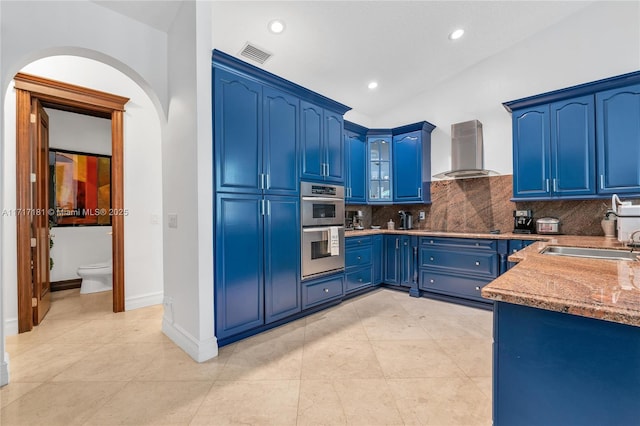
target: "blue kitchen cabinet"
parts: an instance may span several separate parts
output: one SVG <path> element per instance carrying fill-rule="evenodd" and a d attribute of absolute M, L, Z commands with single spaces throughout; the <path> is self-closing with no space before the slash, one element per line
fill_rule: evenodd
<path fill-rule="evenodd" d="M 299 195 L 299 176 L 298 149 L 300 133 L 299 124 L 299 99 L 293 96 L 288 95 L 281 91 L 265 86 L 263 90 L 263 162 L 261 184 L 264 190 L 270 194 L 289 195 Z"/>
<path fill-rule="evenodd" d="M 343 134 L 343 119 L 342 115 L 305 101 L 301 101 L 301 177 L 305 179 L 338 183 L 344 183 L 344 157 Z"/>
<path fill-rule="evenodd" d="M 407 235 L 384 235 L 384 254 L 385 258 L 384 267 L 384 283 L 406 287 L 414 287 L 415 279 L 414 242 L 413 240 L 417 238 Z"/>
<path fill-rule="evenodd" d="M 383 267 L 384 263 L 383 252 L 383 235 L 373 235 L 372 238 L 372 284 L 375 285 L 381 284 L 383 281 Z"/>
<path fill-rule="evenodd" d="M 347 294 L 351 292 L 372 286 L 373 247 L 372 246 L 372 236 L 355 236 L 346 238 L 345 243 L 345 293 Z"/>
<path fill-rule="evenodd" d="M 513 112 L 514 198 L 532 198 L 539 199 L 587 197 L 595 195 L 595 117 L 593 96 L 589 95 L 537 106 Z"/>
<path fill-rule="evenodd" d="M 344 140 L 345 164 L 345 202 L 348 204 L 366 204 L 366 163 L 367 159 L 366 140 L 365 134 L 354 130 L 350 130 L 351 127 L 357 128 L 361 127 L 349 122 L 345 121 Z"/>
<path fill-rule="evenodd" d="M 598 168 L 599 184 L 599 194 L 619 194 L 640 193 L 640 84 L 596 93 L 596 114 Z"/>
<path fill-rule="evenodd" d="M 434 126 L 427 122 L 421 122 L 394 129 L 392 142 L 393 160 L 392 164 L 393 174 L 393 203 L 430 203 L 431 159 L 430 135 Z"/>
<path fill-rule="evenodd" d="M 389 134 L 371 135 L 367 135 L 367 157 L 368 181 L 367 202 L 370 204 L 390 204 L 393 202 L 392 171 L 392 137 L 389 131 Z"/>
<path fill-rule="evenodd" d="M 301 311 L 300 260 L 300 206 L 298 197 L 267 196 L 263 207 L 264 229 L 264 275 L 265 297 L 265 323 L 267 324 L 297 313 Z"/>
<path fill-rule="evenodd" d="M 217 191 L 252 193 L 258 193 L 262 191 L 261 180 L 263 164 L 262 137 L 262 85 L 245 77 L 223 70 L 214 68 L 214 133 L 215 183 Z"/>
<path fill-rule="evenodd" d="M 535 240 L 508 240 L 508 248 L 506 256 L 507 258 L 506 268 L 507 270 L 513 267 L 516 263 L 508 261 L 508 256 L 536 242 Z M 504 270 L 501 272 L 505 272 Z"/>
<path fill-rule="evenodd" d="M 223 339 L 297 313 L 301 311 L 300 266 L 299 243 L 300 239 L 299 202 L 297 197 L 267 196 L 245 194 L 219 193 L 216 198 L 216 260 L 215 275 L 216 337 Z M 288 246 L 288 250 L 281 249 Z"/>
<path fill-rule="evenodd" d="M 264 324 L 264 250 L 262 204 L 262 196 L 249 194 L 231 194 L 219 193 L 216 198 L 215 263 L 215 291 L 216 335 L 219 340 Z"/>

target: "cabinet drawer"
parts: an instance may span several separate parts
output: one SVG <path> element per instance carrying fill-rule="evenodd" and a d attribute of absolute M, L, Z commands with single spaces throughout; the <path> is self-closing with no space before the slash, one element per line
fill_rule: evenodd
<path fill-rule="evenodd" d="M 365 267 L 346 274 L 345 293 L 348 293 L 357 289 L 372 285 L 372 267 Z"/>
<path fill-rule="evenodd" d="M 420 247 L 428 247 L 448 249 L 454 250 L 461 249 L 486 250 L 496 251 L 497 247 L 497 241 L 495 240 L 474 239 L 458 238 L 442 238 L 420 237 Z"/>
<path fill-rule="evenodd" d="M 419 288 L 423 290 L 459 297 L 490 302 L 490 301 L 481 297 L 481 288 L 493 280 L 489 278 L 473 278 L 439 273 L 426 270 L 421 270 L 420 277 Z"/>
<path fill-rule="evenodd" d="M 371 264 L 372 254 L 372 249 L 371 245 L 366 247 L 358 248 L 347 248 L 345 252 L 345 268 L 350 268 L 369 265 Z"/>
<path fill-rule="evenodd" d="M 372 243 L 372 236 L 361 236 L 359 237 L 349 237 L 345 239 L 345 247 L 356 247 L 360 246 L 371 245 Z"/>
<path fill-rule="evenodd" d="M 341 297 L 344 293 L 343 288 L 343 274 L 329 278 L 314 280 L 313 281 L 304 283 L 303 290 L 303 308 L 306 308 Z"/>
<path fill-rule="evenodd" d="M 465 252 L 461 251 L 457 252 L 445 250 L 439 250 L 421 247 L 420 256 L 420 267 L 440 270 L 446 272 L 451 272 L 467 274 L 480 275 L 491 277 L 498 277 L 498 266 L 499 256 L 495 253 L 489 253 L 481 251 L 474 252 L 470 251 Z"/>

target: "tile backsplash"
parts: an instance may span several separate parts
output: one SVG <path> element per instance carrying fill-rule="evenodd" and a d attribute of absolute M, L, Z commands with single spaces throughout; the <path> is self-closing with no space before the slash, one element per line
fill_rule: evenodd
<path fill-rule="evenodd" d="M 346 206 L 346 210 L 362 210 L 364 217 L 364 225 L 367 229 L 372 225 L 379 225 L 384 229 L 391 218 L 398 228 L 400 224 L 399 210 L 412 212 L 414 229 L 418 229 L 451 232 L 487 232 L 498 229 L 502 232 L 511 232 L 513 228 L 513 209 L 531 209 L 536 219 L 544 217 L 555 217 L 561 219 L 561 230 L 563 234 L 604 236 L 600 223 L 605 212 L 610 206 L 610 199 L 598 200 L 515 202 L 510 201 L 512 194 L 512 175 L 456 180 L 447 180 L 432 182 L 431 187 L 432 204 L 365 206 L 367 205 Z M 425 212 L 425 220 L 418 220 L 420 211 Z M 634 204 L 640 203 L 640 200 L 634 200 Z"/>

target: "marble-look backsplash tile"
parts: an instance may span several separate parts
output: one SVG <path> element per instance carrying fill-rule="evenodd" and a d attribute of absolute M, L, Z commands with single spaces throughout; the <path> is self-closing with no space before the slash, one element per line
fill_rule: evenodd
<path fill-rule="evenodd" d="M 555 217 L 561 219 L 562 233 L 573 235 L 600 236 L 604 234 L 600 224 L 605 212 L 610 205 L 610 200 L 548 201 L 524 202 L 512 202 L 512 175 L 456 180 L 448 180 L 432 182 L 431 187 L 432 204 L 368 206 L 357 206 L 358 210 L 372 209 L 365 213 L 365 226 L 380 225 L 385 229 L 390 218 L 399 226 L 400 218 L 398 212 L 404 210 L 412 213 L 414 229 L 419 229 L 450 232 L 486 232 L 497 229 L 503 232 L 513 231 L 513 209 L 532 209 L 535 219 L 546 217 Z M 420 211 L 425 211 L 426 219 L 422 221 L 418 220 Z M 634 200 L 634 204 L 640 203 L 640 200 Z M 347 206 L 348 210 L 354 208 Z"/>

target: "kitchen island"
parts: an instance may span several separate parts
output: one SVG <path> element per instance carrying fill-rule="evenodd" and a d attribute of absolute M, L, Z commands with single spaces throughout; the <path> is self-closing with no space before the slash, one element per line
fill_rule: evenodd
<path fill-rule="evenodd" d="M 482 296 L 494 301 L 494 332 L 493 413 L 494 425 L 623 425 L 640 424 L 640 262 L 603 260 L 540 254 L 549 245 L 556 245 L 624 249 L 617 240 L 601 237 L 581 237 L 559 236 L 533 244 L 508 258 L 519 264 L 483 288 Z"/>

